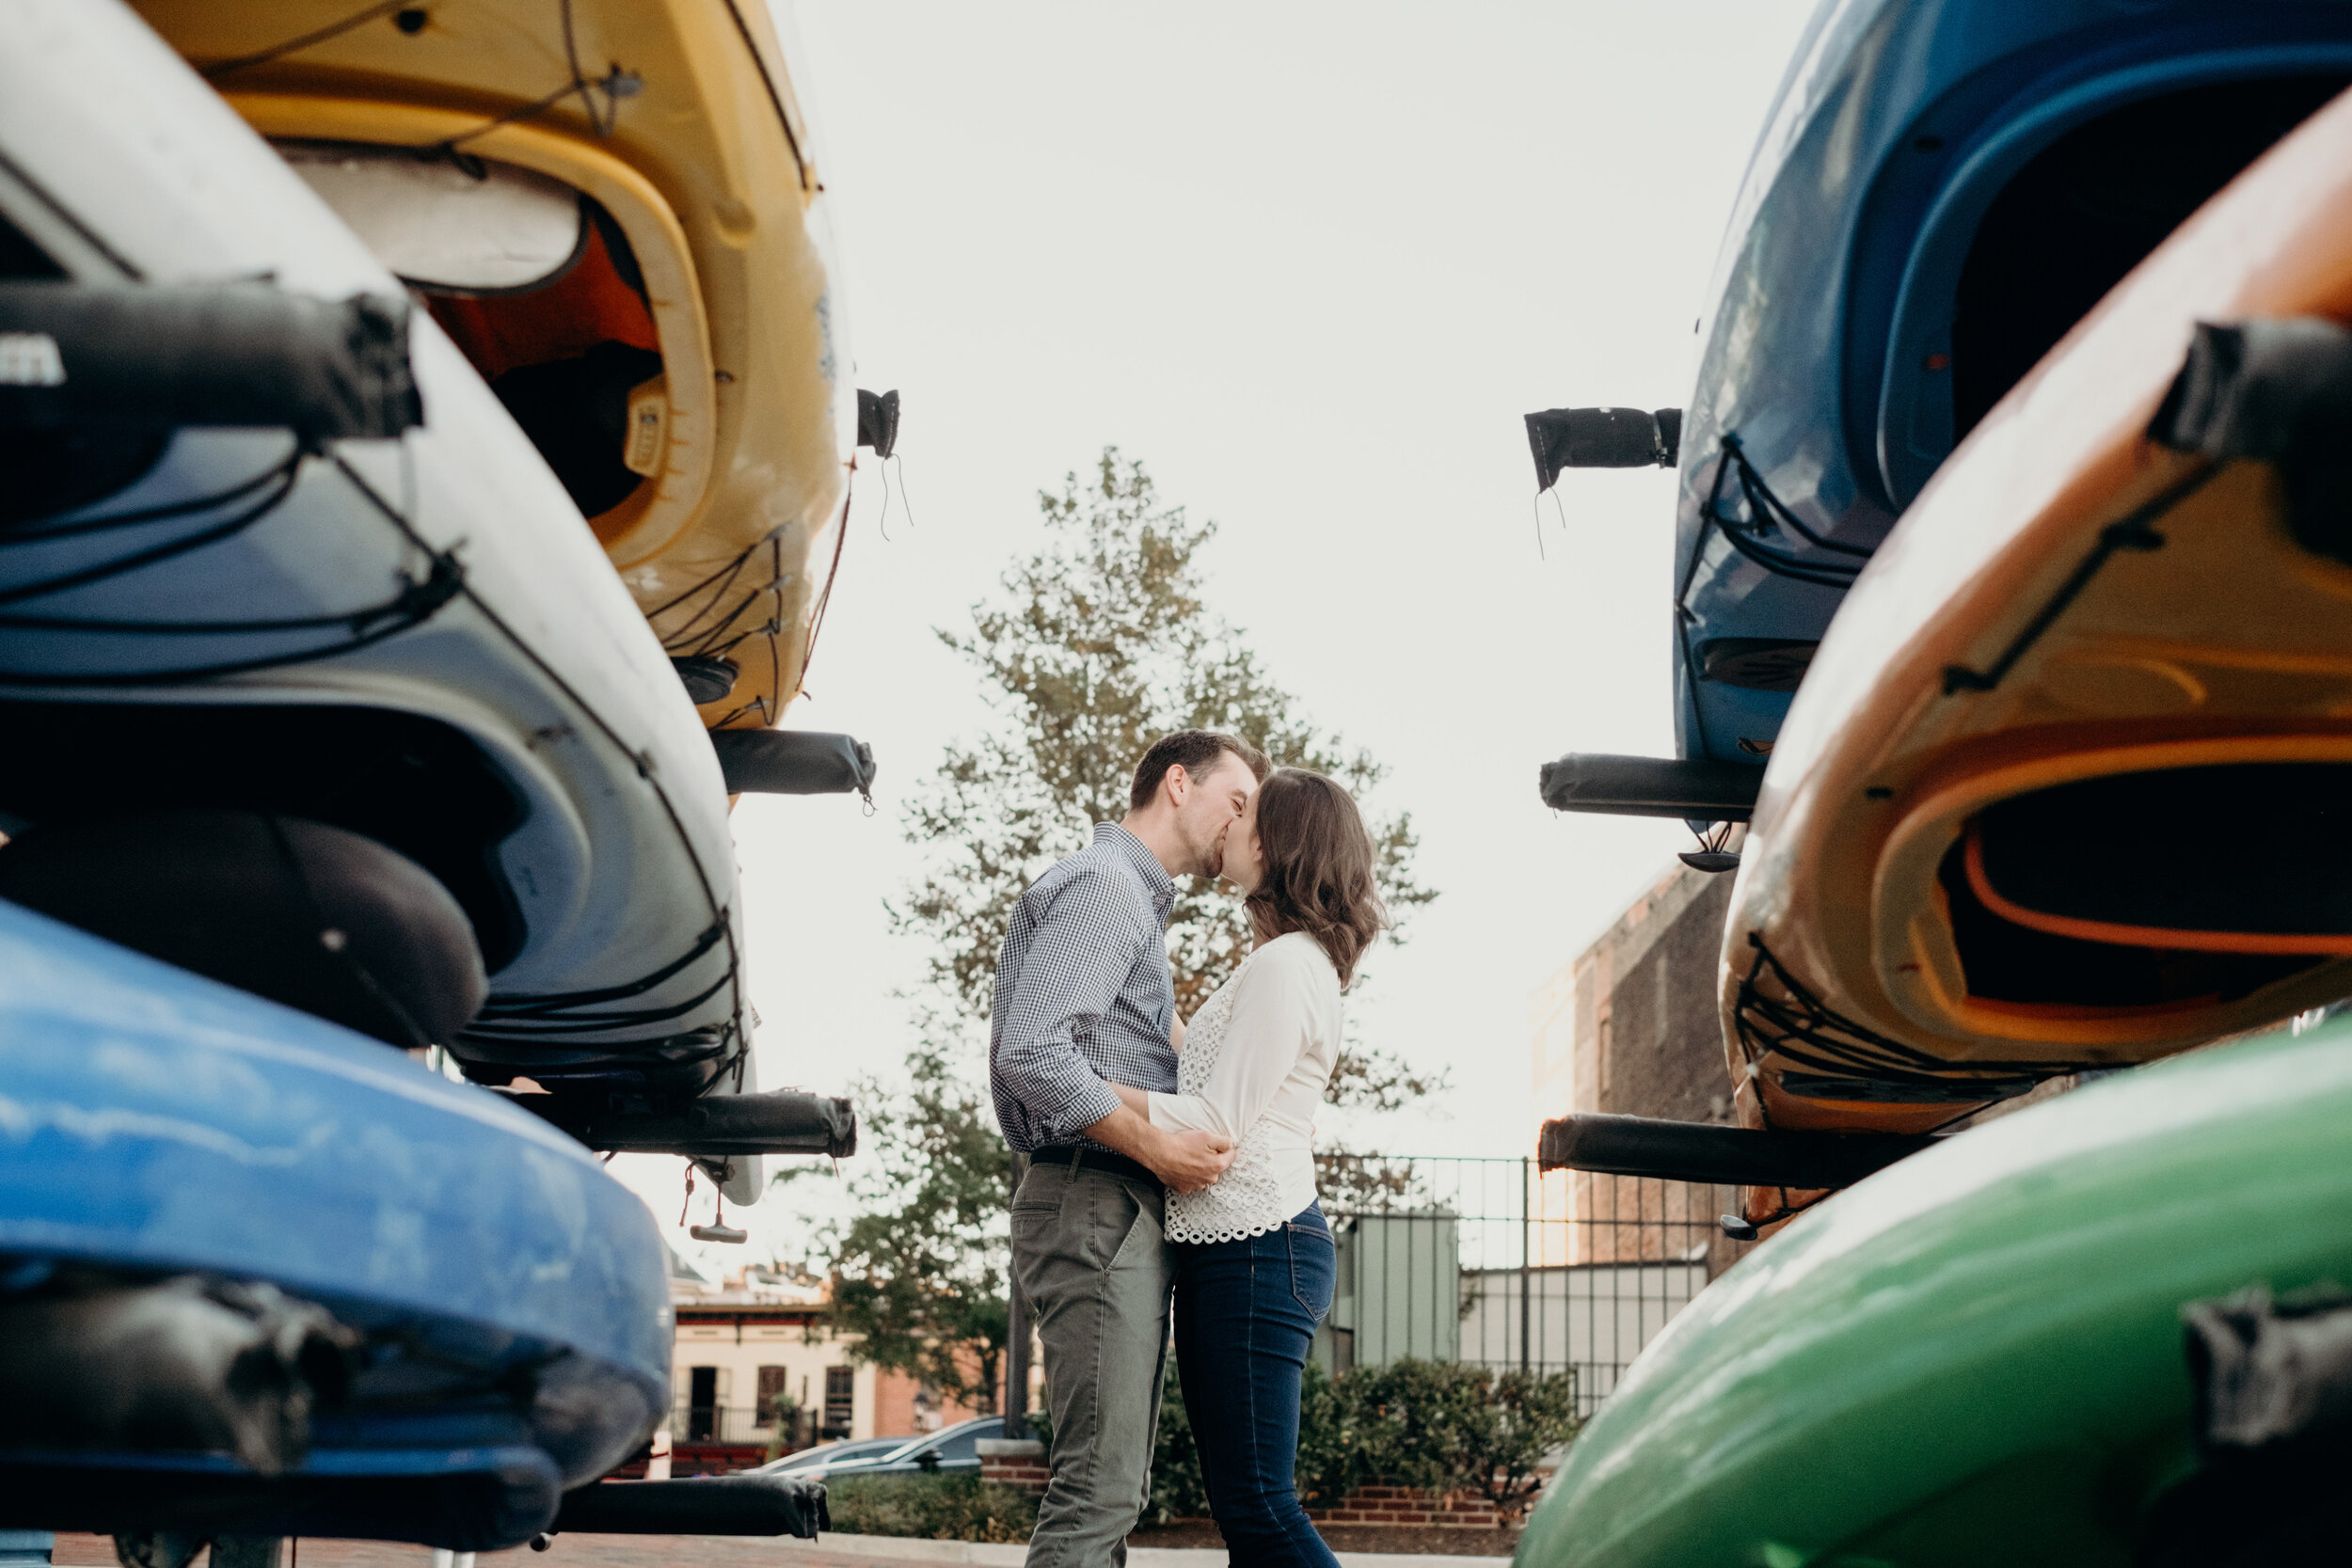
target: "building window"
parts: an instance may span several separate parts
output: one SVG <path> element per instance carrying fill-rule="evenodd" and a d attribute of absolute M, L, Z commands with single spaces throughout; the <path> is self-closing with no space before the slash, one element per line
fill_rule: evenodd
<path fill-rule="evenodd" d="M 787 1395 L 787 1370 L 780 1366 L 761 1366 L 756 1369 L 756 1400 L 754 1418 L 755 1425 L 764 1428 L 773 1425 L 778 1418 L 777 1402 Z"/>
<path fill-rule="evenodd" d="M 847 1366 L 835 1366 L 825 1369 L 824 1433 L 830 1437 L 847 1437 L 850 1432 L 853 1417 L 853 1368 Z"/>

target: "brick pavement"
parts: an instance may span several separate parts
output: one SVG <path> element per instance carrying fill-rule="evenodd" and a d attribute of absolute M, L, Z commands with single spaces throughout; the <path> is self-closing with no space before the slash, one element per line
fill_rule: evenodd
<path fill-rule="evenodd" d="M 523 1548 L 479 1555 L 476 1568 L 877 1568 L 875 1557 L 827 1552 L 806 1544 L 770 1538 L 564 1534 L 543 1554 Z M 431 1548 L 395 1543 L 306 1539 L 296 1542 L 290 1560 L 281 1559 L 281 1568 L 431 1568 Z M 60 1534 L 53 1560 L 59 1568 L 118 1568 L 111 1539 L 81 1534 Z M 199 1554 L 190 1568 L 209 1568 L 208 1554 Z"/>
<path fill-rule="evenodd" d="M 1022 1548 L 1002 1546 L 962 1548 L 957 1544 L 908 1541 L 903 1558 L 876 1537 L 828 1537 L 854 1549 L 830 1552 L 823 1545 L 772 1538 L 568 1534 L 558 1536 L 546 1554 L 523 1548 L 480 1555 L 475 1568 L 939 1568 L 952 1558 L 1017 1568 Z M 431 1549 L 404 1544 L 304 1538 L 281 1562 L 280 1568 L 432 1568 Z M 1502 1557 L 1391 1555 L 1359 1550 L 1339 1553 L 1344 1568 L 1463 1568 L 1505 1562 Z M 111 1539 L 87 1534 L 60 1534 L 53 1559 L 58 1568 L 118 1568 Z M 1221 1549 L 1131 1547 L 1130 1568 L 1221 1568 L 1228 1555 Z M 210 1568 L 207 1555 L 199 1554 L 190 1568 Z"/>

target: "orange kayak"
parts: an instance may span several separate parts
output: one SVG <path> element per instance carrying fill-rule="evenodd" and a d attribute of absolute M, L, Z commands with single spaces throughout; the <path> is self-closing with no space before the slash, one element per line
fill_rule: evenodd
<path fill-rule="evenodd" d="M 2352 995 L 2352 851 L 2340 847 L 2352 786 L 2352 548 L 2328 500 L 2352 432 L 2352 97 L 2328 106 L 2241 175 L 2150 256 L 1985 419 L 1882 546 L 1842 606 L 1801 688 L 1763 778 L 1726 927 L 1719 996 L 1741 1120 L 1751 1127 L 1917 1132 L 2081 1069 L 2138 1063 Z"/>

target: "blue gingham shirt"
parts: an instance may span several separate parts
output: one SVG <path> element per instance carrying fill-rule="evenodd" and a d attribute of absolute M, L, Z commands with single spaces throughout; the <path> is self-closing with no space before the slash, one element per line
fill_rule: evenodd
<path fill-rule="evenodd" d="M 1001 953 L 991 1025 L 991 1087 L 1000 1126 L 1010 1148 L 1020 1151 L 1083 1141 L 1078 1132 L 1118 1109 L 1120 1102 L 1105 1080 L 1168 1094 L 1177 1088 L 1177 1057 L 1169 1043 L 1174 1000 L 1165 933 L 1176 886 L 1154 854 L 1123 827 L 1102 822 L 1089 847 L 1057 863 L 1025 891 L 1013 911 Z"/>

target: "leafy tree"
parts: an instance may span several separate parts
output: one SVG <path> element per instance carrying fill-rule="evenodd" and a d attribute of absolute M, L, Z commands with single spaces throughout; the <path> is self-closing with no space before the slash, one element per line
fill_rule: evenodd
<path fill-rule="evenodd" d="M 938 851 L 930 872 L 892 912 L 896 929 L 930 944 L 930 978 L 953 1013 L 977 1033 L 990 1014 L 998 955 L 1012 908 L 1027 883 L 1057 859 L 1085 846 L 1094 823 L 1124 816 L 1135 761 L 1161 735 L 1190 727 L 1226 730 L 1263 749 L 1277 764 L 1309 768 L 1341 779 L 1363 801 L 1385 771 L 1369 754 L 1316 729 L 1268 675 L 1238 632 L 1207 608 L 1197 557 L 1216 531 L 1163 503 L 1143 467 L 1107 447 L 1088 482 L 1069 474 L 1060 495 L 1040 494 L 1051 544 L 1006 572 L 1004 601 L 975 606 L 972 631 L 939 635 L 978 671 L 1002 724 L 970 746 L 953 746 L 914 806 L 909 837 Z M 1181 884 L 1168 933 L 1179 1015 L 1188 1017 L 1246 957 L 1252 938 L 1239 902 L 1206 878 Z M 1347 1050 L 1327 1093 L 1334 1103 L 1391 1110 L 1438 1086 L 1385 1053 Z M 1411 876 L 1417 841 L 1408 816 L 1369 816 L 1383 895 L 1397 924 L 1436 895 Z"/>
<path fill-rule="evenodd" d="M 910 1373 L 953 1399 L 995 1411 L 1009 1323 L 1006 1291 L 1009 1244 L 1007 1211 L 1012 1162 L 984 1098 L 952 1069 L 943 1051 L 926 1046 L 910 1058 L 911 1088 L 898 1098 L 864 1091 L 865 1136 L 876 1161 L 853 1184 L 863 1211 L 835 1232 L 832 1291 L 833 1327 L 858 1336 L 851 1354 L 875 1365 Z"/>
<path fill-rule="evenodd" d="M 1263 749 L 1276 762 L 1328 772 L 1364 800 L 1383 774 L 1376 762 L 1311 726 L 1230 626 L 1208 610 L 1197 557 L 1216 531 L 1162 503 L 1144 467 L 1106 448 L 1093 475 L 1040 497 L 1050 543 L 1006 572 L 1002 601 L 975 606 L 970 632 L 939 634 L 977 670 L 999 723 L 971 746 L 953 746 L 914 803 L 909 839 L 936 852 L 930 872 L 891 912 L 894 931 L 927 943 L 931 1000 L 919 1018 L 910 1095 L 867 1112 L 867 1137 L 881 1169 L 858 1185 L 866 1211 L 838 1232 L 834 1285 L 836 1326 L 865 1336 L 859 1354 L 993 1406 L 1005 1332 L 1009 1161 L 986 1097 L 949 1065 L 980 1059 L 1004 932 L 1021 891 L 1057 859 L 1085 846 L 1096 822 L 1123 816 L 1135 761 L 1158 736 L 1185 727 L 1222 728 Z M 1179 1011 L 1188 1017 L 1247 954 L 1251 938 L 1238 901 L 1199 878 L 1180 886 L 1168 938 Z M 1327 1096 L 1337 1104 L 1392 1110 L 1441 1084 L 1380 1052 L 1343 1052 Z M 1436 895 L 1411 877 L 1416 840 L 1408 817 L 1369 815 L 1384 898 L 1399 922 Z M 1395 1187 L 1336 1158 L 1333 1192 Z"/>

